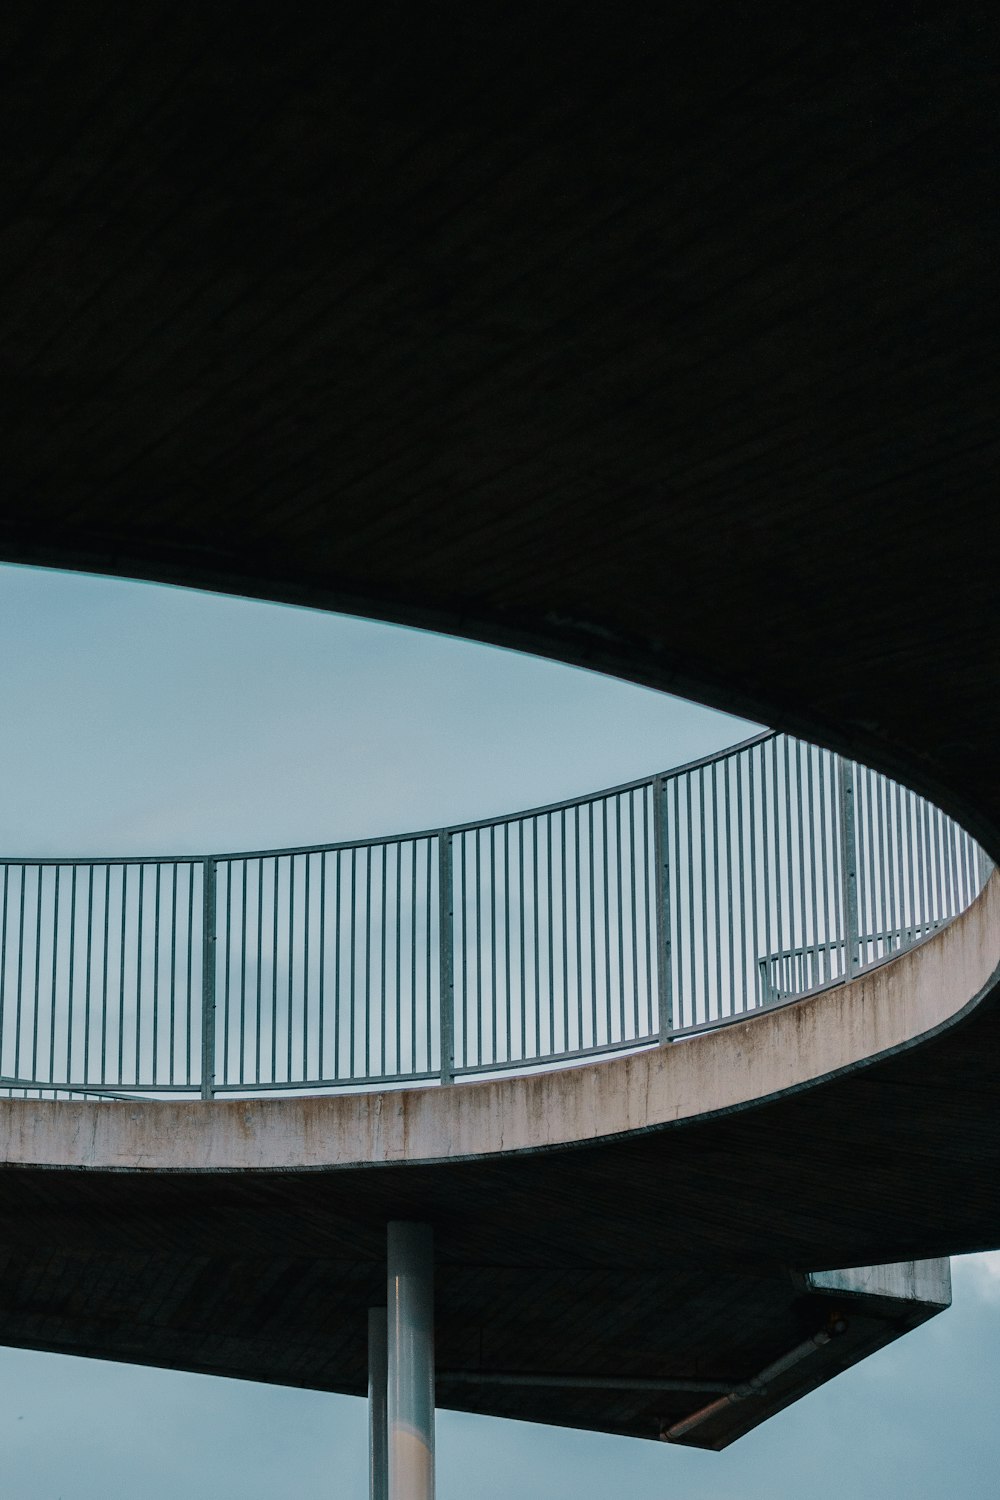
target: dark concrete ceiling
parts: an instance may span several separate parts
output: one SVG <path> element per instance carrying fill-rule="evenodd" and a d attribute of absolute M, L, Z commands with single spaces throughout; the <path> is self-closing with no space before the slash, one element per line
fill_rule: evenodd
<path fill-rule="evenodd" d="M 2 20 L 7 76 L 0 100 L 5 231 L 0 239 L 1 557 L 162 578 L 355 610 L 522 646 L 683 691 L 853 749 L 935 794 L 999 844 L 1000 794 L 991 746 L 998 723 L 993 530 L 997 435 L 997 10 L 983 5 L 880 7 L 837 18 L 804 6 L 638 8 L 555 3 L 521 13 L 492 3 L 317 8 L 77 3 L 8 7 Z"/>

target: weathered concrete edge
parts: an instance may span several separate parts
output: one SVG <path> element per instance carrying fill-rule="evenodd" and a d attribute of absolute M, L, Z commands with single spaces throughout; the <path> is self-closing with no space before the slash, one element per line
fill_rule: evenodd
<path fill-rule="evenodd" d="M 124 1171 L 302 1171 L 452 1161 L 573 1146 L 683 1124 L 754 1106 L 811 1086 L 914 1045 L 955 1024 L 1000 982 L 1000 877 L 998 871 L 966 914 L 911 951 L 845 985 L 732 1025 L 659 1048 L 574 1068 L 455 1086 L 308 1098 L 199 1102 L 0 1101 L 0 1165 Z"/>

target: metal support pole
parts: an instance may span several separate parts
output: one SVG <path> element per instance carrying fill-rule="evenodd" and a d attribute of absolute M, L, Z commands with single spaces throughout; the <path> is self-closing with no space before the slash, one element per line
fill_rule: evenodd
<path fill-rule="evenodd" d="M 440 1079 L 442 1084 L 451 1084 L 454 1080 L 454 948 L 453 913 L 452 835 L 442 831 L 438 836 L 439 848 L 439 907 Z"/>
<path fill-rule="evenodd" d="M 860 933 L 859 928 L 855 816 L 854 763 L 841 757 L 838 760 L 838 795 L 840 831 L 841 877 L 844 901 L 846 963 L 845 968 L 846 977 L 851 978 L 856 974 L 859 966 Z"/>
<path fill-rule="evenodd" d="M 214 1097 L 216 1061 L 215 1052 L 216 924 L 216 860 L 209 858 L 203 861 L 203 935 L 202 988 L 202 1038 L 201 1099 L 210 1099 Z"/>
<path fill-rule="evenodd" d="M 387 1310 L 383 1307 L 375 1307 L 368 1310 L 368 1391 L 369 1413 L 369 1500 L 388 1500 L 387 1389 Z"/>
<path fill-rule="evenodd" d="M 433 1317 L 433 1238 L 430 1226 L 417 1223 L 393 1221 L 387 1227 L 388 1376 L 387 1387 L 388 1468 L 388 1500 L 434 1500 L 434 1340 Z"/>
<path fill-rule="evenodd" d="M 673 1030 L 672 969 L 669 868 L 669 845 L 667 825 L 667 794 L 665 778 L 657 777 L 652 784 L 652 801 L 654 844 L 657 951 L 658 1022 L 659 1039 L 661 1044 L 671 1041 Z"/>

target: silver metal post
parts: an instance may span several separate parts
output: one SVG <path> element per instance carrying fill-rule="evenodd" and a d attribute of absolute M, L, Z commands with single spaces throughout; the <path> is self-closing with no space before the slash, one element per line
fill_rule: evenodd
<path fill-rule="evenodd" d="M 454 948 L 453 913 L 452 835 L 442 831 L 438 836 L 439 848 L 439 974 L 440 1078 L 442 1085 L 454 1082 Z"/>
<path fill-rule="evenodd" d="M 388 1500 L 387 1387 L 387 1308 L 377 1307 L 368 1310 L 368 1392 L 369 1414 L 369 1500 Z"/>
<path fill-rule="evenodd" d="M 667 795 L 665 778 L 657 777 L 652 784 L 657 947 L 658 1005 L 658 1031 L 661 1044 L 671 1041 L 673 1027 L 672 965 L 669 872 L 669 847 L 667 821 Z"/>
<path fill-rule="evenodd" d="M 387 1227 L 388 1376 L 387 1387 L 388 1468 L 388 1500 L 434 1500 L 434 1345 L 433 1312 L 433 1238 L 430 1226 L 417 1223 L 393 1221 Z"/>
<path fill-rule="evenodd" d="M 216 1059 L 215 1054 L 216 920 L 216 861 L 210 858 L 203 861 L 203 959 L 202 982 L 202 1041 L 201 1096 L 204 1100 L 214 1097 Z"/>
<path fill-rule="evenodd" d="M 846 963 L 845 968 L 846 977 L 851 978 L 858 970 L 860 941 L 858 907 L 854 790 L 854 767 L 852 762 L 841 757 L 838 763 L 838 794 L 840 825 L 841 874 L 844 898 Z"/>

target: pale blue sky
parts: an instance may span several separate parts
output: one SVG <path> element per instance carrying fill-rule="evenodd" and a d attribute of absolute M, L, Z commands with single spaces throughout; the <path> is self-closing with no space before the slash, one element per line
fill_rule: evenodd
<path fill-rule="evenodd" d="M 662 769 L 743 738 L 756 727 L 668 697 L 529 657 L 341 617 L 161 588 L 24 569 L 0 568 L 0 851 L 11 855 L 199 852 L 296 844 L 449 823 L 559 798 Z M 437 1421 L 441 1500 L 596 1500 L 611 1496 L 677 1496 L 689 1500 L 754 1500 L 789 1495 L 884 1500 L 995 1497 L 1000 1451 L 992 1401 L 1000 1368 L 1000 1257 L 974 1257 L 956 1266 L 953 1310 L 803 1401 L 720 1456 L 613 1438 L 441 1413 Z M 0 1500 L 146 1500 L 365 1494 L 365 1411 L 358 1400 L 0 1349 Z"/>

